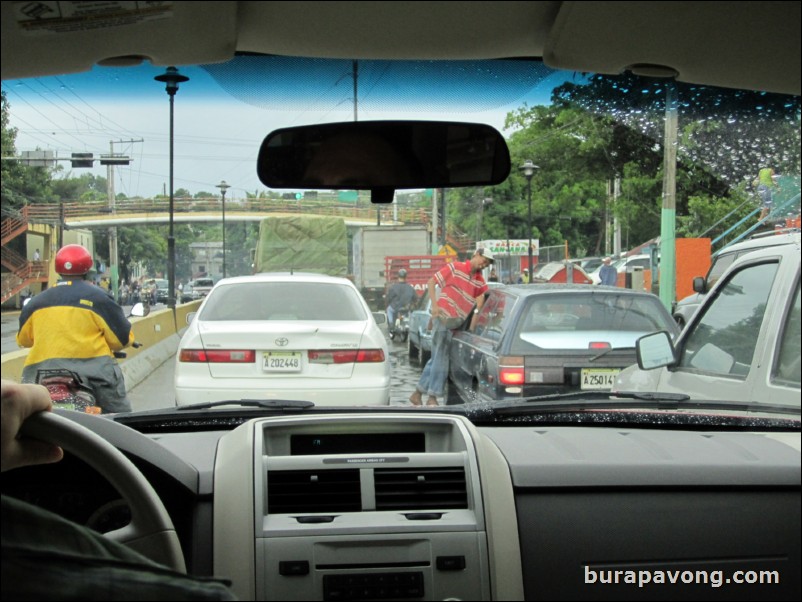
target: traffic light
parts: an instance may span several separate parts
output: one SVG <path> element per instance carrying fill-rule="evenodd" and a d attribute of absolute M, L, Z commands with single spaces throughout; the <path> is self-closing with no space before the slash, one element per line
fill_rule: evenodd
<path fill-rule="evenodd" d="M 92 168 L 94 161 L 93 157 L 93 153 L 71 153 L 71 168 Z"/>
<path fill-rule="evenodd" d="M 100 155 L 100 165 L 130 165 L 130 158 L 126 156 L 118 155 Z"/>

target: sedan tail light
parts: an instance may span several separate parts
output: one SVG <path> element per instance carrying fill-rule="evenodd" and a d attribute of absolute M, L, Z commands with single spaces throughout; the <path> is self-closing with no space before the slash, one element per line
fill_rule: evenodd
<path fill-rule="evenodd" d="M 385 356 L 382 349 L 366 349 L 362 350 L 312 350 L 308 351 L 308 363 L 327 364 L 364 363 L 379 363 L 385 361 Z"/>
<path fill-rule="evenodd" d="M 254 350 L 214 350 L 192 349 L 182 349 L 179 355 L 179 361 L 191 363 L 255 363 L 256 354 Z"/>
<path fill-rule="evenodd" d="M 517 356 L 503 356 L 499 358 L 499 380 L 502 385 L 523 385 L 525 381 L 524 358 Z"/>

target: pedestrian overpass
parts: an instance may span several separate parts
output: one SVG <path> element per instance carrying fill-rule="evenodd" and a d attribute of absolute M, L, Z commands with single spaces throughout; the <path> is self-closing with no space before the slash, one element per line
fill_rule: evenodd
<path fill-rule="evenodd" d="M 169 198 L 120 200 L 112 202 L 92 202 L 26 205 L 17 213 L 4 215 L 2 223 L 2 264 L 6 270 L 2 275 L 2 292 L 0 302 L 5 302 L 31 284 L 48 282 L 51 268 L 48 260 L 31 261 L 7 246 L 9 242 L 29 231 L 39 230 L 46 238 L 54 236 L 44 231 L 56 232 L 58 228 L 83 229 L 132 226 L 145 224 L 164 225 L 169 223 L 172 215 L 172 223 L 210 223 L 258 221 L 272 216 L 313 215 L 342 217 L 349 226 L 429 224 L 430 212 L 423 208 L 403 207 L 396 205 L 370 205 L 364 202 L 345 203 L 320 200 L 238 199 L 225 201 L 218 197 L 205 198 L 174 198 L 171 210 Z"/>

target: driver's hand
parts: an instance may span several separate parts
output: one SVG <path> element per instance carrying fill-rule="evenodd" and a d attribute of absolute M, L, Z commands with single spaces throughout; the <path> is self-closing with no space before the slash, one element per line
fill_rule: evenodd
<path fill-rule="evenodd" d="M 4 471 L 23 466 L 56 462 L 62 459 L 63 451 L 59 446 L 33 439 L 23 438 L 18 433 L 23 422 L 30 416 L 38 412 L 52 410 L 52 403 L 47 389 L 41 385 L 31 384 L 20 384 L 2 379 L 0 390 L 0 396 L 2 403 L 2 415 L 0 432 L 1 446 L 0 452 L 1 468 Z"/>

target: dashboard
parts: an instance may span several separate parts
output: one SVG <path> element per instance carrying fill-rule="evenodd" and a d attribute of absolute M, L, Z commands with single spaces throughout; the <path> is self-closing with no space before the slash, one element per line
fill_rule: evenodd
<path fill-rule="evenodd" d="M 234 428 L 144 434 L 110 420 L 71 415 L 126 453 L 156 489 L 174 521 L 190 573 L 227 578 L 240 599 L 272 600 L 449 599 L 655 599 L 683 597 L 711 599 L 800 599 L 800 433 L 641 429 L 620 427 L 527 425 L 475 426 L 465 416 L 431 412 L 387 412 L 266 417 L 246 420 Z M 27 469 L 4 474 L 3 492 L 43 505 L 102 531 L 117 528 L 128 511 L 100 476 L 72 457 L 57 465 Z M 776 584 L 730 582 L 737 572 L 778 577 Z"/>

